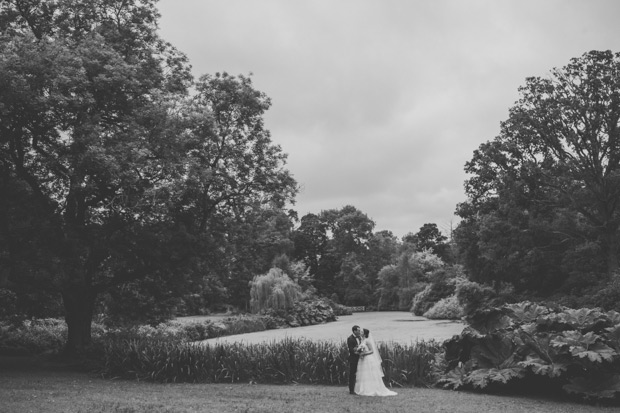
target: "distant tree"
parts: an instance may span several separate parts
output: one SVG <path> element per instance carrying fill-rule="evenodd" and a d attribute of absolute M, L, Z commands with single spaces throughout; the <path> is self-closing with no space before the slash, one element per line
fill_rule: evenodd
<path fill-rule="evenodd" d="M 430 250 L 435 254 L 445 259 L 447 258 L 449 250 L 449 245 L 445 242 L 449 239 L 441 233 L 436 224 L 432 223 L 425 223 L 416 234 L 410 233 L 406 234 L 403 238 L 403 242 L 415 245 L 415 249 L 418 251 Z"/>
<path fill-rule="evenodd" d="M 294 244 L 293 259 L 303 261 L 308 268 L 311 274 L 317 274 L 320 258 L 325 252 L 328 240 L 326 224 L 321 219 L 318 215 L 310 213 L 302 217 L 298 228 L 293 231 L 292 238 Z"/>
<path fill-rule="evenodd" d="M 385 231 L 374 232 L 367 244 L 367 251 L 360 258 L 362 265 L 362 270 L 366 276 L 365 278 L 368 285 L 368 297 L 366 305 L 373 306 L 377 306 L 380 297 L 378 276 L 382 268 L 395 262 L 400 250 L 401 244 L 397 238 L 389 231 Z"/>
<path fill-rule="evenodd" d="M 392 264 L 384 266 L 379 272 L 377 278 L 378 284 L 377 293 L 379 298 L 377 305 L 378 310 L 397 310 L 399 303 L 399 295 L 398 297 L 400 279 L 399 274 L 399 269 L 397 265 Z"/>
<path fill-rule="evenodd" d="M 350 281 L 349 276 L 351 268 L 356 267 L 362 263 L 361 258 L 368 252 L 368 243 L 373 234 L 374 222 L 365 214 L 354 207 L 349 205 L 337 210 L 333 209 L 321 211 L 320 218 L 325 225 L 328 231 L 332 235 L 327 242 L 324 252 L 320 259 L 316 278 L 319 284 L 319 291 L 326 295 L 335 292 L 344 304 L 348 304 L 345 299 L 346 292 Z M 363 277 L 358 275 L 355 280 L 363 280 L 367 284 L 367 278 L 365 272 Z M 350 265 L 354 261 L 356 265 Z"/>
<path fill-rule="evenodd" d="M 388 232 L 373 234 L 374 222 L 365 214 L 351 205 L 338 209 L 323 210 L 320 214 L 307 214 L 301 218 L 299 227 L 293 231 L 294 251 L 292 257 L 305 263 L 320 295 L 332 297 L 336 293 L 338 302 L 347 303 L 347 297 L 358 302 L 364 296 L 365 304 L 371 304 L 377 301 L 373 290 L 377 271 L 390 260 L 390 243 L 395 241 L 394 237 Z"/>
<path fill-rule="evenodd" d="M 379 273 L 378 281 L 379 301 L 379 309 L 409 311 L 413 297 L 425 287 L 430 281 L 429 276 L 434 272 L 444 267 L 445 263 L 436 255 L 429 250 L 412 252 L 405 250 L 397 259 L 395 264 L 384 267 Z"/>
<path fill-rule="evenodd" d="M 268 309 L 274 309 L 274 310 L 291 308 L 301 295 L 301 289 L 299 285 L 292 280 L 279 268 L 271 268 L 267 274 L 254 277 L 250 284 L 251 308 L 254 313 L 262 312 Z"/>

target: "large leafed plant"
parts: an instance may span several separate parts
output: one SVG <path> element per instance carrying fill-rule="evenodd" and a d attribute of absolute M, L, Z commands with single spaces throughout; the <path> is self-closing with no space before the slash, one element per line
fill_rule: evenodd
<path fill-rule="evenodd" d="M 614 311 L 604 312 L 598 309 L 572 309 L 564 307 L 550 307 L 529 302 L 521 302 L 487 310 L 472 318 L 470 326 L 445 344 L 448 367 L 438 383 L 448 388 L 491 389 L 513 389 L 527 387 L 527 383 L 544 383 L 548 389 L 560 389 L 564 392 L 585 399 L 608 400 L 616 403 L 620 401 L 620 313 Z"/>

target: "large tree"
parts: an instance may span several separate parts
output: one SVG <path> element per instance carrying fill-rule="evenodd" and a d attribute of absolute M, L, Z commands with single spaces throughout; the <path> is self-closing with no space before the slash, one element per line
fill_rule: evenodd
<path fill-rule="evenodd" d="M 520 91 L 520 98 L 510 110 L 508 119 L 502 123 L 500 133 L 494 140 L 481 145 L 465 168 L 471 176 L 466 182 L 467 201 L 456 209 L 463 220 L 454 235 L 472 275 L 489 280 L 508 279 L 527 288 L 551 289 L 575 270 L 598 271 L 597 262 L 604 262 L 607 274 L 617 270 L 620 241 L 618 204 L 620 200 L 620 54 L 607 51 L 592 51 L 572 60 L 565 67 L 552 70 L 550 76 L 528 78 Z"/>
<path fill-rule="evenodd" d="M 449 256 L 449 245 L 445 242 L 449 239 L 441 233 L 436 224 L 432 223 L 425 223 L 416 234 L 410 233 L 406 234 L 403 238 L 404 243 L 412 244 L 417 251 L 431 250 L 435 254 L 446 260 Z"/>
<path fill-rule="evenodd" d="M 114 286 L 146 278 L 153 285 L 163 281 L 181 284 L 184 277 L 214 271 L 224 278 L 234 278 L 224 256 L 232 225 L 246 220 L 247 214 L 266 205 L 279 208 L 294 198 L 296 183 L 283 167 L 286 158 L 279 146 L 273 144 L 261 118 L 271 103 L 265 95 L 255 90 L 249 78 L 224 75 L 206 76 L 194 84 L 185 57 L 157 36 L 155 2 L 150 0 L 39 1 L 33 0 L 10 0 L 2 3 L 0 14 L 0 188 L 2 268 L 10 283 L 46 288 L 62 295 L 69 332 L 67 350 L 77 350 L 90 342 L 90 324 L 96 297 Z M 196 91 L 191 97 L 186 93 L 190 88 Z"/>
<path fill-rule="evenodd" d="M 295 244 L 294 258 L 304 262 L 315 279 L 315 283 L 319 293 L 328 296 L 337 295 L 339 300 L 345 300 L 345 296 L 352 297 L 361 297 L 368 288 L 367 272 L 364 268 L 369 242 L 373 235 L 374 222 L 365 214 L 352 206 L 348 205 L 339 209 L 322 210 L 318 215 L 308 214 L 301 218 L 300 226 L 293 232 L 293 239 Z M 351 288 L 360 290 L 354 293 L 345 291 Z M 363 285 L 352 279 L 363 280 Z M 354 299 L 359 302 L 358 298 Z"/>

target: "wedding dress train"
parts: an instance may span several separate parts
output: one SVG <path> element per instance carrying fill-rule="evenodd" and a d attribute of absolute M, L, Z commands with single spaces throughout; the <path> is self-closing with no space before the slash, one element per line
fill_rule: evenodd
<path fill-rule="evenodd" d="M 378 357 L 377 348 L 369 343 L 363 343 L 370 347 L 375 347 L 371 349 L 374 353 L 360 358 L 358 363 L 355 388 L 355 393 L 364 396 L 393 396 L 398 394 L 390 390 L 384 385 L 383 378 L 383 371 L 381 367 L 381 359 Z"/>

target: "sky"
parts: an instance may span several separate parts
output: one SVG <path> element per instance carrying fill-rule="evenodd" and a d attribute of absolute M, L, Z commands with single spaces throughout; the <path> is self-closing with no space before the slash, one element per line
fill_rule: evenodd
<path fill-rule="evenodd" d="M 417 232 L 424 223 L 435 223 L 446 236 L 458 223 L 455 205 L 466 200 L 464 167 L 480 144 L 495 139 L 527 76 L 549 77 L 550 71 L 591 50 L 610 50 L 620 53 L 620 1 L 614 0 L 159 0 L 160 35 L 188 56 L 195 76 L 225 72 L 234 75 L 251 73 L 254 87 L 271 98 L 272 106 L 263 118 L 273 140 L 288 156 L 287 167 L 301 187 L 293 208 L 301 216 L 352 205 L 375 221 L 375 231 L 388 230 L 398 237 Z"/>

